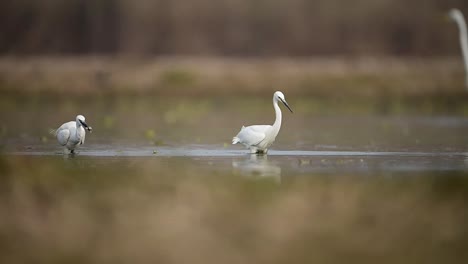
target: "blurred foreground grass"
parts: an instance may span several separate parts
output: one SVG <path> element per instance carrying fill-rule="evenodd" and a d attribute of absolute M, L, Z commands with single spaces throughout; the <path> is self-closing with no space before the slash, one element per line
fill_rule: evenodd
<path fill-rule="evenodd" d="M 132 58 L 122 57 L 39 57 L 35 58 L 13 57 L 2 57 L 0 61 L 0 93 L 40 93 L 85 95 L 108 94 L 145 94 L 168 95 L 228 95 L 251 94 L 269 94 L 276 90 L 283 90 L 287 95 L 348 96 L 388 96 L 458 94 L 463 94 L 463 66 L 460 58 L 405 58 L 389 57 L 299 58 L 257 58 L 183 57 Z"/>
<path fill-rule="evenodd" d="M 467 217 L 468 181 L 464 175 L 450 174 L 407 174 L 362 176 L 344 175 L 283 175 L 281 183 L 264 179 L 247 178 L 230 171 L 216 171 L 191 165 L 183 158 L 118 159 L 112 158 L 101 159 L 81 157 L 62 160 L 61 156 L 43 157 L 22 157 L 0 156 L 0 263 L 279 263 L 465 263 L 468 259 L 468 236 Z"/>

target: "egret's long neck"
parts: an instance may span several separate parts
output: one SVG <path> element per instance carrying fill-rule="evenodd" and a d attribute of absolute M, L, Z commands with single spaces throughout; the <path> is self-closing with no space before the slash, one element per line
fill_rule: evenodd
<path fill-rule="evenodd" d="M 456 21 L 459 28 L 460 39 L 460 43 L 462 51 L 465 67 L 465 75 L 466 81 L 465 85 L 468 90 L 468 38 L 467 27 L 464 19 L 461 15 Z"/>
<path fill-rule="evenodd" d="M 76 137 L 79 139 L 81 139 L 81 133 L 79 133 L 80 129 L 82 126 L 80 122 L 78 121 L 76 121 L 76 131 L 75 129 Z"/>
<path fill-rule="evenodd" d="M 280 127 L 281 127 L 282 117 L 282 113 L 279 106 L 278 107 L 278 102 L 274 97 L 273 102 L 274 108 L 275 110 L 276 118 L 274 123 L 273 126 L 272 126 L 275 131 L 279 131 Z"/>

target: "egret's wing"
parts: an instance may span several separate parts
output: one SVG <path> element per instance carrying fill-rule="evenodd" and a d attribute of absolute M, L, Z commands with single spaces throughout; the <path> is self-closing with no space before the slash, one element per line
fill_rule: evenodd
<path fill-rule="evenodd" d="M 60 145 L 65 146 L 67 144 L 70 137 L 70 130 L 68 129 L 61 129 L 59 128 L 56 133 L 57 137 L 57 139 Z"/>
<path fill-rule="evenodd" d="M 65 145 L 67 144 L 71 134 L 70 130 L 76 129 L 76 122 L 74 121 L 70 121 L 63 124 L 56 130 L 50 132 L 55 134 L 58 140 L 58 141 L 61 145 Z"/>
<path fill-rule="evenodd" d="M 265 133 L 269 126 L 260 126 L 259 125 L 255 126 L 243 127 L 237 136 L 239 139 L 241 143 L 246 144 L 252 146 L 258 145 L 259 143 L 265 139 L 266 135 Z"/>
<path fill-rule="evenodd" d="M 61 125 L 55 132 L 57 134 L 60 130 L 69 129 L 67 130 L 72 130 L 72 129 L 76 128 L 76 122 L 74 121 L 70 121 L 68 122 L 67 122 Z"/>

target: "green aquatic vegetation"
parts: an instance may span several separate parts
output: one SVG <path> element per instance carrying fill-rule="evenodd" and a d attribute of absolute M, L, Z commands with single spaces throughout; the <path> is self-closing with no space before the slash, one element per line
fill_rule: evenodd
<path fill-rule="evenodd" d="M 462 109 L 463 113 L 464 116 L 468 116 L 468 104 L 465 104 Z"/>
<path fill-rule="evenodd" d="M 155 130 L 151 129 L 147 129 L 144 134 L 146 139 L 149 143 L 151 145 L 162 145 L 164 144 L 164 140 L 160 139 L 157 138 L 157 134 L 156 134 Z"/>
<path fill-rule="evenodd" d="M 6 124 L 2 124 L 0 127 L 0 137 L 5 137 L 8 133 L 8 129 Z"/>
<path fill-rule="evenodd" d="M 175 107 L 172 107 L 165 111 L 163 117 L 165 122 L 169 124 L 184 123 L 197 123 L 206 114 L 210 111 L 212 107 L 212 103 L 208 100 L 199 100 L 193 101 L 187 100 L 183 100 L 178 102 Z"/>
<path fill-rule="evenodd" d="M 154 130 L 150 129 L 145 131 L 145 137 L 148 141 L 148 144 L 151 145 L 155 145 L 156 136 L 156 132 L 155 134 Z"/>
<path fill-rule="evenodd" d="M 161 84 L 166 87 L 170 87 L 177 86 L 175 87 L 185 86 L 189 86 L 194 85 L 197 79 L 195 73 L 188 70 L 182 69 L 171 69 L 164 71 L 161 75 Z"/>
<path fill-rule="evenodd" d="M 41 142 L 45 144 L 46 143 L 48 143 L 48 136 L 41 136 L 40 139 Z"/>
<path fill-rule="evenodd" d="M 151 140 L 151 141 L 155 139 L 156 137 L 156 132 L 152 129 L 149 129 L 145 130 L 145 137 L 147 140 Z"/>
<path fill-rule="evenodd" d="M 108 129 L 112 129 L 114 127 L 115 121 L 115 117 L 107 115 L 103 118 L 103 122 L 104 128 Z"/>

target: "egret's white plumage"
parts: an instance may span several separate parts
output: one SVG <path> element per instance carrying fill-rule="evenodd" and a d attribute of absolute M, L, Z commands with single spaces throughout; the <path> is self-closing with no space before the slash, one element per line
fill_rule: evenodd
<path fill-rule="evenodd" d="M 62 124 L 57 130 L 53 131 L 60 145 L 64 147 L 64 152 L 67 153 L 67 152 L 74 153 L 75 148 L 80 145 L 84 144 L 85 140 L 85 136 L 86 134 L 85 130 L 91 131 L 92 129 L 85 121 L 85 117 L 81 115 L 78 115 L 75 121 L 72 121 Z"/>
<path fill-rule="evenodd" d="M 276 119 L 273 125 L 254 125 L 246 127 L 243 126 L 238 134 L 232 139 L 232 144 L 240 143 L 250 149 L 251 153 L 267 153 L 269 147 L 274 143 L 275 139 L 279 132 L 281 126 L 282 118 L 282 114 L 279 106 L 278 105 L 278 101 L 282 102 L 292 113 L 292 111 L 286 101 L 283 92 L 278 91 L 273 94 L 273 104 L 275 111 L 276 115 Z"/>
<path fill-rule="evenodd" d="M 467 27 L 463 14 L 460 10 L 456 9 L 451 9 L 449 13 L 450 18 L 454 20 L 457 24 L 459 29 L 459 35 L 461 48 L 465 66 L 465 81 L 466 89 L 468 89 L 468 38 Z"/>

